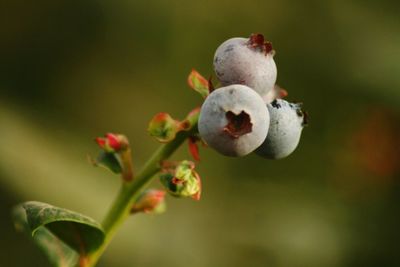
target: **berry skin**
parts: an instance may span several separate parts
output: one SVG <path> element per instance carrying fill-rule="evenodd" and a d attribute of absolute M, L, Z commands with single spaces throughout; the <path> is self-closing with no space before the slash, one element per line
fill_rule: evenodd
<path fill-rule="evenodd" d="M 306 113 L 302 112 L 299 104 L 293 104 L 281 99 L 277 99 L 267 105 L 270 116 L 270 125 L 267 137 L 263 143 L 255 152 L 261 156 L 270 159 L 281 159 L 291 154 L 297 146 L 299 142 L 302 130 L 307 121 Z"/>
<path fill-rule="evenodd" d="M 229 156 L 243 156 L 250 153 L 260 146 L 267 136 L 269 124 L 269 113 L 261 97 L 253 90 L 246 86 L 237 84 L 217 89 L 208 96 L 201 108 L 198 126 L 200 135 L 208 145 L 224 155 Z"/>
<path fill-rule="evenodd" d="M 267 42 L 264 42 L 264 37 L 260 34 L 254 34 L 249 38 L 233 38 L 229 39 L 220 45 L 217 49 L 214 56 L 214 68 L 217 77 L 223 86 L 234 84 L 243 84 L 253 89 L 262 96 L 264 96 L 274 88 L 277 76 L 277 69 L 273 58 L 274 54 L 271 43 Z"/>

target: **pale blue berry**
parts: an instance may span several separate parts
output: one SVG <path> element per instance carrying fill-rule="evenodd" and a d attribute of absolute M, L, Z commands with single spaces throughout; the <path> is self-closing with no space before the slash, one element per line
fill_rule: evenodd
<path fill-rule="evenodd" d="M 264 41 L 264 37 L 260 34 L 254 34 L 249 38 L 233 38 L 229 39 L 220 45 L 216 51 L 214 57 L 214 68 L 217 77 L 223 86 L 234 84 L 242 84 L 248 86 L 253 89 L 262 96 L 265 96 L 268 92 L 272 90 L 275 84 L 277 76 L 277 69 L 273 58 L 274 54 L 271 43 Z"/>
<path fill-rule="evenodd" d="M 291 154 L 296 148 L 299 142 L 302 130 L 307 121 L 306 114 L 301 109 L 299 104 L 293 104 L 281 99 L 277 99 L 267 105 L 270 116 L 270 124 L 268 134 L 264 142 L 255 152 L 261 156 L 270 159 L 281 159 Z"/>
<path fill-rule="evenodd" d="M 229 156 L 243 156 L 250 153 L 260 146 L 267 136 L 269 124 L 269 113 L 262 99 L 255 91 L 248 87 L 243 85 L 232 85 L 220 88 L 215 90 L 207 97 L 201 108 L 198 126 L 200 135 L 208 145 L 224 155 Z"/>

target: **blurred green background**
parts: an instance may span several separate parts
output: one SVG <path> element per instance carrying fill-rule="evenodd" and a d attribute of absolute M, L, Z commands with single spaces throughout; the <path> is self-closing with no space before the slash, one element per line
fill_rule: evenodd
<path fill-rule="evenodd" d="M 302 100 L 311 117 L 310 126 L 305 129 L 300 145 L 293 155 L 280 161 L 268 161 L 253 155 L 238 159 L 224 157 L 209 149 L 201 149 L 202 162 L 197 166 L 203 180 L 203 197 L 200 202 L 168 198 L 168 212 L 160 216 L 138 215 L 128 221 L 117 235 L 99 265 L 117 267 L 140 266 L 202 266 L 340 267 L 344 266 L 383 267 L 400 266 L 399 240 L 400 210 L 400 22 L 398 1 L 385 0 L 269 1 L 169 1 L 165 0 L 97 1 L 92 0 L 30 1 L 2 0 L 0 4 L 0 205 L 1 211 L 0 266 L 48 266 L 44 257 L 25 235 L 15 233 L 9 214 L 12 206 L 25 200 L 37 200 L 79 211 L 101 221 L 119 186 L 119 178 L 87 163 L 86 154 L 95 155 L 98 150 L 92 139 L 108 131 L 125 133 L 131 140 L 136 169 L 140 167 L 159 144 L 146 134 L 147 123 L 156 112 L 165 111 L 180 119 L 202 99 L 186 85 L 186 77 L 193 67 L 206 76 L 213 74 L 212 57 L 218 45 L 229 38 L 260 32 L 273 42 L 278 70 L 278 83 L 289 91 L 289 100 Z M 174 157 L 179 160 L 189 158 L 184 146 Z"/>

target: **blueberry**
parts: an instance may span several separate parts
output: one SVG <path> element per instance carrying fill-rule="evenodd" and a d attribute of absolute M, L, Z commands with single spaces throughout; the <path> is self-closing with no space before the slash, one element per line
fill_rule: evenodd
<path fill-rule="evenodd" d="M 200 135 L 208 145 L 224 155 L 229 156 L 243 156 L 250 153 L 260 146 L 265 139 L 267 135 L 269 124 L 269 113 L 262 99 L 255 91 L 248 87 L 243 85 L 231 85 L 226 87 L 222 87 L 212 92 L 206 99 L 201 108 L 198 127 Z"/>
<path fill-rule="evenodd" d="M 223 86 L 234 84 L 242 84 L 250 87 L 263 96 L 273 89 L 277 76 L 277 69 L 273 58 L 274 52 L 271 43 L 264 41 L 264 37 L 260 34 L 254 34 L 247 38 L 232 38 L 227 40 L 218 47 L 214 56 L 214 68 L 217 77 Z"/>
<path fill-rule="evenodd" d="M 307 121 L 306 114 L 301 109 L 299 104 L 293 104 L 281 99 L 277 99 L 266 105 L 270 115 L 270 124 L 268 133 L 266 138 L 262 145 L 254 152 L 261 156 L 270 159 L 278 159 L 283 158 L 291 154 L 297 146 L 299 142 L 302 130 Z"/>

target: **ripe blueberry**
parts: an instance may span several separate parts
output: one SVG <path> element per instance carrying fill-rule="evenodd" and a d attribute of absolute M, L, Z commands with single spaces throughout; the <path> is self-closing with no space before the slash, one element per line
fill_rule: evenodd
<path fill-rule="evenodd" d="M 270 159 L 278 159 L 286 157 L 294 151 L 299 142 L 302 130 L 307 121 L 306 114 L 301 109 L 299 104 L 293 104 L 281 99 L 277 99 L 267 105 L 270 116 L 270 125 L 267 137 L 263 143 L 255 152 L 261 156 Z"/>
<path fill-rule="evenodd" d="M 267 136 L 269 124 L 269 113 L 261 97 L 253 90 L 246 86 L 237 84 L 217 89 L 208 96 L 201 108 L 198 127 L 200 135 L 208 145 L 224 155 L 229 156 L 243 156 L 250 153 L 260 146 Z"/>
<path fill-rule="evenodd" d="M 229 39 L 220 45 L 217 49 L 214 56 L 214 67 L 217 77 L 223 86 L 234 84 L 242 84 L 248 86 L 256 91 L 263 97 L 270 91 L 272 90 L 275 84 L 277 76 L 277 69 L 273 58 L 274 54 L 274 51 L 270 42 L 264 41 L 263 35 L 259 34 L 253 34 L 248 38 L 233 38 Z"/>

